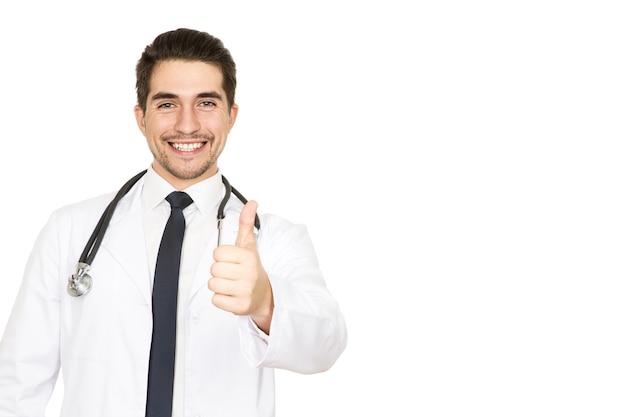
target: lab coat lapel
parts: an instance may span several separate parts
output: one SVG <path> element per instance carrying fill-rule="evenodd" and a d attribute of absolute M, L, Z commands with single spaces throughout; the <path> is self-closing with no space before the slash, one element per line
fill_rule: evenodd
<path fill-rule="evenodd" d="M 214 249 L 217 245 L 217 238 L 215 233 L 210 239 L 199 261 L 189 293 L 189 301 L 201 290 L 208 290 L 207 285 L 208 281 L 211 276 L 210 268 L 214 262 L 213 253 Z"/>
<path fill-rule="evenodd" d="M 205 250 L 198 264 L 195 274 L 193 283 L 189 293 L 189 301 L 201 290 L 207 290 L 207 284 L 208 280 L 211 276 L 210 270 L 211 266 L 215 261 L 213 257 L 213 252 L 217 245 L 217 233 L 212 233 Z M 223 221 L 221 243 L 224 244 L 235 244 L 238 228 L 238 211 L 232 209 L 229 203 L 226 210 L 226 215 Z"/>
<path fill-rule="evenodd" d="M 126 197 L 119 202 L 102 243 L 102 248 L 106 249 L 117 260 L 127 273 L 129 277 L 145 299 L 147 303 L 151 305 L 151 290 L 147 256 L 145 248 L 145 236 L 140 197 L 143 186 L 143 179 L 131 189 Z"/>
<path fill-rule="evenodd" d="M 211 239 L 211 241 L 215 240 L 215 241 L 210 243 L 205 250 L 198 264 L 189 293 L 189 300 L 191 300 L 199 291 L 204 290 L 208 291 L 207 283 L 211 275 L 210 269 L 212 264 L 214 263 L 213 254 L 214 247 L 215 249 L 216 239 Z"/>

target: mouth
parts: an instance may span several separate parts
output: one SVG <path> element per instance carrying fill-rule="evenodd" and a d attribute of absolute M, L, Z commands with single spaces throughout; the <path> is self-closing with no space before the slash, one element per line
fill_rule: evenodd
<path fill-rule="evenodd" d="M 182 143 L 169 142 L 169 145 L 176 150 L 182 152 L 193 152 L 201 148 L 206 145 L 207 142 Z"/>

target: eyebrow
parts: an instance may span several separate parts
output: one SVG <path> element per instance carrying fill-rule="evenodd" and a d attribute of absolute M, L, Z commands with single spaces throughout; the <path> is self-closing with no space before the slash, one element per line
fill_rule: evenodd
<path fill-rule="evenodd" d="M 180 97 L 176 94 L 165 92 L 156 92 L 151 98 L 152 101 L 156 100 L 165 99 L 176 99 Z M 196 95 L 196 98 L 212 98 L 220 100 L 223 100 L 223 96 L 215 91 L 209 92 L 203 92 Z"/>

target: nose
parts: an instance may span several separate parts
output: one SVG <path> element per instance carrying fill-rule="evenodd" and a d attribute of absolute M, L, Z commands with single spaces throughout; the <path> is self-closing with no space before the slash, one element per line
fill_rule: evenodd
<path fill-rule="evenodd" d="M 182 107 L 178 113 L 176 121 L 175 129 L 180 132 L 184 134 L 191 134 L 198 131 L 200 128 L 200 124 L 196 113 L 194 109 L 189 107 Z"/>

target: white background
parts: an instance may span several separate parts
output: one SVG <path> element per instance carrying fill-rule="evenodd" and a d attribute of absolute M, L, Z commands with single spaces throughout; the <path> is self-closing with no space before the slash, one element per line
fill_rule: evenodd
<path fill-rule="evenodd" d="M 4 328 L 34 239 L 54 208 L 115 189 L 152 160 L 133 118 L 135 64 L 143 48 L 161 31 L 190 26 L 221 37 L 238 63 L 240 114 L 219 165 L 234 185 L 249 198 L 259 200 L 260 209 L 308 225 L 330 288 L 341 304 L 349 326 L 349 346 L 332 370 L 306 377 L 278 370 L 278 416 L 625 416 L 626 377 L 625 293 L 626 207 L 625 188 L 626 14 L 619 1 L 329 1 L 299 2 L 155 1 L 98 2 L 56 1 L 4 2 L 0 9 L 2 162 L 0 166 L 3 192 L 0 222 L 0 328 Z M 58 416 L 62 385 L 51 401 L 48 416 Z"/>

